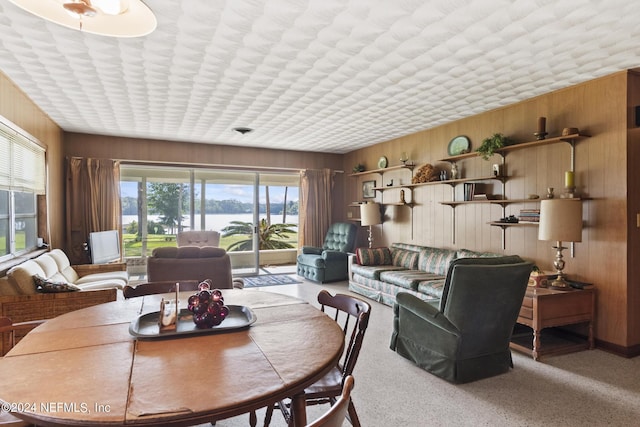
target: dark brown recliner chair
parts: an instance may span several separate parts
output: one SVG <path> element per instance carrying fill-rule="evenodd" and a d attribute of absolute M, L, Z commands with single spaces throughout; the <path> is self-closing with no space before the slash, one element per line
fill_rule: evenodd
<path fill-rule="evenodd" d="M 189 280 L 196 280 L 201 281 L 207 278 L 213 280 L 215 288 L 226 289 L 233 288 L 232 270 L 229 256 L 224 248 L 188 246 L 184 247 L 162 247 L 154 249 L 151 256 L 147 260 L 147 282 L 159 282 Z"/>

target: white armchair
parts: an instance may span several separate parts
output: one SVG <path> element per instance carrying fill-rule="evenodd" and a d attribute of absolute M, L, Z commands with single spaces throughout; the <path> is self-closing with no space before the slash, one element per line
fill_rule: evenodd
<path fill-rule="evenodd" d="M 177 234 L 177 247 L 188 246 L 197 246 L 202 247 L 207 246 L 218 247 L 220 240 L 220 233 L 212 230 L 207 230 L 199 231 L 194 230 L 190 231 L 182 231 Z"/>

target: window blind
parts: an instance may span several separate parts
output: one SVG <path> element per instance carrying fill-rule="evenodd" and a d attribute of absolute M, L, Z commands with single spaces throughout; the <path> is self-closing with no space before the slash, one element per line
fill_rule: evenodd
<path fill-rule="evenodd" d="M 45 149 L 36 142 L 26 137 L 26 133 L 19 132 L 17 127 L 5 119 L 0 118 L 0 189 L 14 191 L 31 192 L 44 195 L 46 186 Z"/>

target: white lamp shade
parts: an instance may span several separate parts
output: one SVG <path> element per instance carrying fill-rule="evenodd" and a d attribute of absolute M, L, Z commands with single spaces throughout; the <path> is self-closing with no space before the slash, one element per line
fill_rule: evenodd
<path fill-rule="evenodd" d="M 360 205 L 361 221 L 361 225 L 366 226 L 372 225 L 381 224 L 381 218 L 380 205 L 377 203 L 367 203 Z"/>
<path fill-rule="evenodd" d="M 570 199 L 549 199 L 541 201 L 540 214 L 539 233 L 538 240 L 569 242 L 582 242 L 582 201 Z"/>
<path fill-rule="evenodd" d="M 94 17 L 84 16 L 80 20 L 62 6 L 66 3 L 74 3 L 73 0 L 66 1 L 60 0 L 10 0 L 15 5 L 39 17 L 72 29 L 79 30 L 81 25 L 81 31 L 98 35 L 118 37 L 137 37 L 146 35 L 154 31 L 157 25 L 156 17 L 151 10 L 140 0 L 122 0 L 118 2 L 109 2 L 102 0 L 88 3 L 95 9 L 99 11 Z M 115 9 L 111 7 L 111 3 L 116 4 Z"/>

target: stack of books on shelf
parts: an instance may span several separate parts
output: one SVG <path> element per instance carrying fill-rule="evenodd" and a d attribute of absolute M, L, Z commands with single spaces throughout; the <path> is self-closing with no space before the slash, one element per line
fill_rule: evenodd
<path fill-rule="evenodd" d="M 464 186 L 464 201 L 471 201 L 474 199 L 475 189 L 475 184 L 473 183 L 465 183 Z"/>
<path fill-rule="evenodd" d="M 521 208 L 520 213 L 518 218 L 520 222 L 532 222 L 539 223 L 540 219 L 540 209 L 522 209 Z"/>

